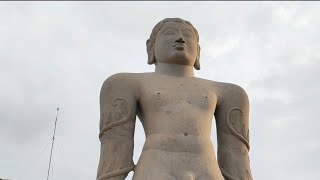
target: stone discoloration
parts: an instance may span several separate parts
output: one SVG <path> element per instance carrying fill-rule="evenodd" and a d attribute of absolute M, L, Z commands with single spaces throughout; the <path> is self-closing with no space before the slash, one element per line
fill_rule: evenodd
<path fill-rule="evenodd" d="M 248 180 L 252 179 L 249 163 L 248 99 L 243 89 L 235 85 L 206 80 L 194 77 L 193 68 L 200 69 L 200 50 L 198 33 L 190 24 L 180 19 L 166 19 L 156 26 L 147 43 L 148 63 L 157 66 L 154 73 L 122 73 L 109 77 L 101 90 L 100 101 L 100 127 L 101 153 L 97 180 L 124 180 L 128 173 L 134 166 L 132 159 L 133 153 L 133 139 L 136 114 L 138 115 L 145 131 L 146 141 L 141 155 L 134 171 L 133 180 L 222 180 L 227 179 Z M 215 156 L 214 149 L 210 138 L 213 115 L 215 115 L 218 137 L 218 162 Z"/>
<path fill-rule="evenodd" d="M 166 113 L 167 114 L 171 114 L 173 112 L 171 110 L 167 110 Z"/>

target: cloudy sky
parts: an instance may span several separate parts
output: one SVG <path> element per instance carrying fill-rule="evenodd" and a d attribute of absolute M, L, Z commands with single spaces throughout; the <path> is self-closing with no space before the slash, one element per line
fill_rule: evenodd
<path fill-rule="evenodd" d="M 50 141 L 52 136 L 57 107 L 60 107 L 58 119 L 53 159 L 51 180 L 68 180 L 72 179 L 85 180 L 95 179 L 100 149 L 100 143 L 98 138 L 99 110 L 99 94 L 102 83 L 110 75 L 120 72 L 149 72 L 154 70 L 153 66 L 148 65 L 145 43 L 156 23 L 167 17 L 179 17 L 190 21 L 199 30 L 201 51 L 201 70 L 196 72 L 196 76 L 207 79 L 238 84 L 246 90 L 251 103 L 250 114 L 251 147 L 250 156 L 252 172 L 255 180 L 299 180 L 303 179 L 316 180 L 320 179 L 320 130 L 320 122 L 316 113 L 319 109 L 320 75 L 320 2 L 315 2 L 0 2 L 0 9 L 0 177 L 15 180 L 46 180 L 50 150 Z M 141 124 L 137 120 L 135 139 L 135 150 L 134 161 L 137 162 L 145 139 Z M 213 123 L 212 140 L 216 146 L 215 126 Z M 131 179 L 131 172 L 127 179 Z"/>

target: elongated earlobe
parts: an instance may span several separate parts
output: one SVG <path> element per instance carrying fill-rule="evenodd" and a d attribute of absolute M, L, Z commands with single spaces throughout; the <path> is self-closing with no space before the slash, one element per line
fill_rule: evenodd
<path fill-rule="evenodd" d="M 149 38 L 146 42 L 147 48 L 148 60 L 148 64 L 152 65 L 153 63 L 154 65 L 155 61 L 154 50 L 153 45 L 149 44 L 151 43 Z"/>
<path fill-rule="evenodd" d="M 198 52 L 194 66 L 194 67 L 196 70 L 200 70 L 200 45 L 198 45 Z"/>
<path fill-rule="evenodd" d="M 153 47 L 151 48 L 150 57 L 148 59 L 148 64 L 152 65 L 153 64 L 155 63 L 155 59 Z"/>

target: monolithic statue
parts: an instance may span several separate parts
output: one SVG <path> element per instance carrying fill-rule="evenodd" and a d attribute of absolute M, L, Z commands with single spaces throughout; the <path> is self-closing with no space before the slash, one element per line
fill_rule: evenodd
<path fill-rule="evenodd" d="M 199 59 L 200 55 L 199 36 L 197 31 L 190 22 L 177 18 L 167 18 L 158 23 L 154 28 L 147 42 L 148 64 L 155 64 L 155 72 L 147 73 L 121 73 L 113 75 L 106 80 L 102 87 L 100 97 L 100 131 L 101 151 L 97 177 L 98 180 L 124 180 L 129 172 L 134 171 L 133 180 L 252 180 L 248 154 L 249 148 L 249 125 L 248 121 L 249 109 L 248 97 L 243 89 L 237 85 L 212 81 L 194 77 L 193 68 L 200 70 Z M 145 132 L 146 138 L 142 153 L 136 166 L 133 161 L 134 135 L 136 114 L 141 121 Z M 213 115 L 215 115 L 218 141 L 218 158 L 216 159 L 214 149 L 210 138 Z"/>

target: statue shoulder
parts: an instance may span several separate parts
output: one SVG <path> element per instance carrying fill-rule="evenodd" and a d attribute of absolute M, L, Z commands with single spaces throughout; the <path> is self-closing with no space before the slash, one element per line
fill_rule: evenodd
<path fill-rule="evenodd" d="M 248 105 L 249 103 L 249 101 L 248 96 L 246 92 L 241 86 L 234 84 L 231 83 L 217 82 L 218 86 L 219 96 L 220 101 L 230 101 Z"/>
<path fill-rule="evenodd" d="M 222 87 L 225 91 L 226 92 L 230 93 L 234 95 L 240 95 L 247 96 L 246 91 L 240 86 L 236 84 L 228 83 L 221 83 L 222 85 Z"/>
<path fill-rule="evenodd" d="M 102 86 L 102 88 L 105 88 L 109 86 L 109 85 L 114 86 L 129 86 L 134 84 L 137 83 L 138 78 L 136 73 L 117 73 L 108 77 L 104 82 Z"/>
<path fill-rule="evenodd" d="M 136 76 L 140 76 L 138 74 L 134 73 L 118 73 L 112 75 L 105 80 L 101 88 L 101 94 L 118 92 L 129 93 L 135 93 L 137 89 L 138 87 L 139 89 L 139 78 Z"/>

